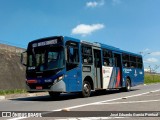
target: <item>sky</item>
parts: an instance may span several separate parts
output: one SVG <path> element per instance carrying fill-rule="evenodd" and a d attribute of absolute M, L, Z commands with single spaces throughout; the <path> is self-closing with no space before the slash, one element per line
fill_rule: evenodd
<path fill-rule="evenodd" d="M 136 53 L 139 53 L 143 55 L 145 69 L 151 69 L 160 72 L 160 6 L 160 0 L 0 0 L 0 43 L 3 43 L 19 47 L 26 48 L 29 41 L 44 37 L 61 35 L 80 39 L 81 40 L 85 40 L 91 42 L 98 42 L 117 47 L 121 49 Z"/>

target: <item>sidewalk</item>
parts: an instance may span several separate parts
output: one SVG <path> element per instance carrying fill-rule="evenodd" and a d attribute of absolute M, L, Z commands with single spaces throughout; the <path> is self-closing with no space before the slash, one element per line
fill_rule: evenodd
<path fill-rule="evenodd" d="M 16 94 L 2 95 L 0 95 L 0 100 L 12 99 L 17 98 L 29 97 L 42 96 L 48 95 L 48 92 L 40 92 L 36 93 L 28 93 Z"/>

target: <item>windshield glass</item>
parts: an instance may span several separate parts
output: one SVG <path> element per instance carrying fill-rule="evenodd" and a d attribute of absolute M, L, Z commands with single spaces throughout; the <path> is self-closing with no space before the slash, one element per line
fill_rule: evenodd
<path fill-rule="evenodd" d="M 61 68 L 65 67 L 64 66 L 64 48 L 60 46 L 58 47 L 50 47 L 42 46 L 44 47 L 39 47 L 32 49 L 33 50 L 29 52 L 28 57 L 28 70 L 31 70 L 36 69 L 36 71 L 42 71 L 53 70 Z"/>

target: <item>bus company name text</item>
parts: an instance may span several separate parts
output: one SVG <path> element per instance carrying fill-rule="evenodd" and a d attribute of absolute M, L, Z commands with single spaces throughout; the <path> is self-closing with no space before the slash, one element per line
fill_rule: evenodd
<path fill-rule="evenodd" d="M 37 47 L 49 45 L 56 44 L 58 43 L 57 39 L 55 39 L 53 40 L 45 41 L 37 43 L 35 43 L 31 46 L 33 47 Z"/>

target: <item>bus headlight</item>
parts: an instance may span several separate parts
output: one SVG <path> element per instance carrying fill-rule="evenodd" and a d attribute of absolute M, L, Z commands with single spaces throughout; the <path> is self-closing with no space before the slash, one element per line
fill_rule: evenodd
<path fill-rule="evenodd" d="M 63 79 L 64 75 L 63 75 L 61 76 L 60 76 L 56 79 L 54 80 L 53 84 L 55 84 L 61 80 Z"/>
<path fill-rule="evenodd" d="M 63 79 L 63 75 L 59 77 L 58 76 L 57 81 L 58 81 Z"/>

